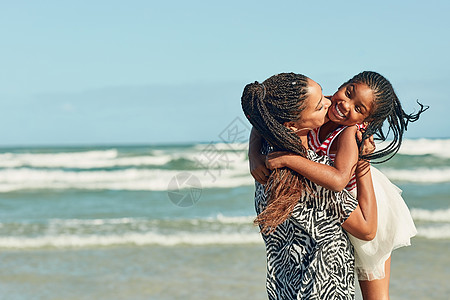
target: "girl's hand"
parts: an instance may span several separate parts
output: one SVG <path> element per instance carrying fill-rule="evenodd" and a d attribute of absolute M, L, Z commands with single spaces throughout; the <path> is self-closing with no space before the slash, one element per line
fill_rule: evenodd
<path fill-rule="evenodd" d="M 253 154 L 249 153 L 249 160 L 250 172 L 252 176 L 253 176 L 255 180 L 262 184 L 266 184 L 269 176 L 270 175 L 270 171 L 267 167 L 266 169 L 265 161 L 266 157 L 262 154 Z"/>
<path fill-rule="evenodd" d="M 374 140 L 373 135 L 372 135 L 364 141 L 362 155 L 367 155 L 373 153 L 375 150 L 375 144 Z M 358 174 L 364 174 L 369 171 L 370 167 L 370 162 L 365 160 L 359 159 L 357 165 L 355 172 Z M 361 131 L 357 130 L 356 135 L 357 138 L 360 142 L 362 139 L 362 135 Z"/>
<path fill-rule="evenodd" d="M 365 155 L 372 154 L 375 150 L 375 144 L 374 140 L 373 135 L 364 141 L 362 152 L 361 155 Z M 363 140 L 362 139 L 362 132 L 358 130 L 356 133 L 356 136 L 359 141 Z"/>
<path fill-rule="evenodd" d="M 280 168 L 287 167 L 286 162 L 286 158 L 289 156 L 295 155 L 293 153 L 285 151 L 277 151 L 279 152 L 275 152 L 269 153 L 266 157 L 266 167 L 271 170 Z"/>

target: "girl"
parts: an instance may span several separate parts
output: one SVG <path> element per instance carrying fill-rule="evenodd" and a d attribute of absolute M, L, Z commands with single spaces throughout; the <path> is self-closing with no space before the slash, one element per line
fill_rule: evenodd
<path fill-rule="evenodd" d="M 354 299 L 354 258 L 352 248 L 344 229 L 364 240 L 371 240 L 376 232 L 376 203 L 371 180 L 371 174 L 364 169 L 371 166 L 366 162 L 361 160 L 357 166 L 358 202 L 347 191 L 333 192 L 314 183 L 288 168 L 279 169 L 271 173 L 266 187 L 256 182 L 255 204 L 258 215 L 256 221 L 260 226 L 266 247 L 267 261 L 267 289 L 269 299 Z M 261 84 L 257 82 L 246 85 L 241 99 L 243 110 L 251 123 L 264 137 L 275 151 L 288 150 L 301 156 L 322 163 L 331 163 L 328 157 L 318 155 L 308 149 L 307 135 L 310 128 L 317 128 L 325 122 L 330 100 L 324 97 L 319 85 L 305 76 L 291 73 L 284 73 L 269 78 Z M 267 152 L 270 148 L 266 147 L 263 151 Z"/>
<path fill-rule="evenodd" d="M 332 190 L 341 190 L 345 187 L 350 191 L 355 192 L 356 181 L 353 175 L 358 157 L 358 147 L 355 141 L 356 124 L 363 129 L 363 141 L 374 134 L 381 140 L 386 140 L 382 127 L 384 120 L 388 120 L 390 130 L 393 134 L 393 139 L 388 146 L 369 155 L 362 155 L 363 159 L 385 158 L 384 162 L 389 159 L 400 149 L 403 134 L 407 127 L 408 122 L 416 121 L 421 113 L 425 110 L 422 105 L 420 111 L 416 114 L 408 115 L 402 109 L 399 101 L 389 81 L 379 74 L 374 72 L 362 72 L 343 84 L 331 98 L 332 104 L 328 112 L 329 121 L 319 129 L 310 132 L 309 141 L 311 148 L 319 154 L 329 156 L 334 162 L 334 167 L 321 165 L 287 153 L 272 153 L 268 158 L 267 165 L 270 169 L 288 167 L 316 183 Z M 403 246 L 410 245 L 410 238 L 417 233 L 408 209 L 400 195 L 399 190 L 381 173 L 372 167 L 372 174 L 378 209 L 378 226 L 376 238 L 369 242 L 363 241 L 351 236 L 351 241 L 355 248 L 355 265 L 364 299 L 389 299 L 390 255 L 393 249 Z M 253 131 L 249 153 L 249 157 L 255 152 L 254 147 L 259 143 Z M 260 166 L 255 178 L 264 181 L 262 175 L 269 172 Z M 259 160 L 256 165 L 263 166 L 262 158 L 257 155 L 252 158 L 253 169 L 255 164 L 254 159 Z"/>

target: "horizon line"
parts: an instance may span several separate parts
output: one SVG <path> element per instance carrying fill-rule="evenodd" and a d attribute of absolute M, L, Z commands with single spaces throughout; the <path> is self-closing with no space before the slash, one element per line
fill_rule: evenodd
<path fill-rule="evenodd" d="M 221 141 L 217 141 L 212 140 L 208 141 L 185 141 L 163 142 L 106 142 L 92 143 L 84 142 L 76 143 L 78 142 L 70 143 L 45 143 L 23 144 L 0 144 L 0 149 L 19 148 L 44 148 L 48 147 L 57 148 L 64 148 L 105 147 L 146 147 L 151 146 L 155 147 L 168 146 L 184 146 L 198 144 L 235 144 L 233 143 L 228 143 Z M 421 137 L 405 138 L 402 140 L 417 140 L 421 139 L 438 140 L 443 140 L 450 139 L 450 135 L 449 137 Z"/>

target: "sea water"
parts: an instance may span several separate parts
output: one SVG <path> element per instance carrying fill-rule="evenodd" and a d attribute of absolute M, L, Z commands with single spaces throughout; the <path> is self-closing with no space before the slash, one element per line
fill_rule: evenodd
<path fill-rule="evenodd" d="M 184 145 L 8 148 L 0 149 L 0 293 L 0 299 L 265 299 L 265 249 L 257 228 L 252 224 L 255 214 L 253 202 L 254 182 L 249 174 L 246 145 L 209 143 Z M 447 299 L 450 294 L 448 282 L 450 278 L 450 169 L 450 139 L 405 140 L 401 150 L 393 159 L 377 167 L 403 190 L 403 196 L 410 209 L 419 233 L 412 241 L 412 246 L 395 250 L 392 258 L 391 299 Z"/>

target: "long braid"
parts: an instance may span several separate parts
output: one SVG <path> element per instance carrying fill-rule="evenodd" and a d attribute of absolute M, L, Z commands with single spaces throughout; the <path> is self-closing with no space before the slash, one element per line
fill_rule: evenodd
<path fill-rule="evenodd" d="M 261 84 L 257 82 L 247 85 L 244 89 L 241 102 L 244 113 L 254 127 L 276 151 L 289 151 L 306 157 L 306 150 L 300 139 L 294 132 L 283 125 L 287 121 L 297 121 L 303 108 L 303 102 L 306 98 L 308 90 L 308 78 L 303 75 L 291 73 L 282 73 L 269 78 Z M 268 198 L 266 209 L 255 218 L 255 223 L 261 226 L 261 232 L 268 233 L 273 232 L 277 226 L 287 219 L 300 198 L 303 188 L 303 176 L 288 168 L 275 169 L 269 177 L 266 187 Z"/>
<path fill-rule="evenodd" d="M 390 82 L 384 77 L 378 73 L 369 71 L 365 71 L 356 75 L 342 86 L 352 83 L 362 83 L 371 88 L 374 94 L 374 109 L 369 118 L 368 117 L 369 124 L 362 136 L 362 140 L 358 142 L 362 152 L 364 140 L 374 134 L 375 140 L 384 141 L 392 134 L 392 139 L 387 146 L 368 155 L 361 155 L 361 158 L 366 160 L 383 159 L 373 163 L 379 163 L 384 162 L 392 158 L 399 150 L 401 146 L 404 133 L 407 129 L 409 122 L 414 122 L 418 120 L 420 116 L 429 107 L 417 102 L 420 107 L 419 112 L 410 114 L 405 113 L 397 96 Z M 383 129 L 383 124 L 386 119 L 388 123 L 388 129 L 386 134 Z"/>

